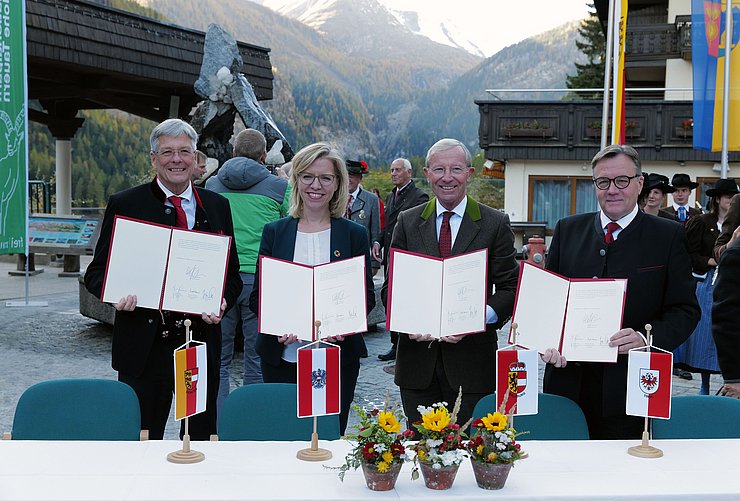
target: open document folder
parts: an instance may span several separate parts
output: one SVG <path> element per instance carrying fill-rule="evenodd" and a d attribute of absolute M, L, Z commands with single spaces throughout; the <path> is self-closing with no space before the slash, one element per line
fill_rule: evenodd
<path fill-rule="evenodd" d="M 313 267 L 260 255 L 259 284 L 259 332 L 274 335 L 294 334 L 301 340 L 312 341 L 315 320 L 321 321 L 320 338 L 353 334 L 367 331 L 366 275 L 364 255 Z"/>
<path fill-rule="evenodd" d="M 549 348 L 557 348 L 568 361 L 617 362 L 618 348 L 608 346 L 610 337 L 621 329 L 627 283 L 626 279 L 569 279 L 523 261 L 521 268 L 512 322 L 517 324 L 517 345 L 543 352 Z"/>
<path fill-rule="evenodd" d="M 102 301 L 116 304 L 123 296 L 137 295 L 137 307 L 196 314 L 220 312 L 231 242 L 231 237 L 176 228 L 115 216 L 113 231 L 103 287 Z"/>
<path fill-rule="evenodd" d="M 480 332 L 486 329 L 487 273 L 487 249 L 442 259 L 391 248 L 389 263 L 389 276 L 387 318 L 387 330 L 413 334 L 430 334 L 436 338 Z"/>

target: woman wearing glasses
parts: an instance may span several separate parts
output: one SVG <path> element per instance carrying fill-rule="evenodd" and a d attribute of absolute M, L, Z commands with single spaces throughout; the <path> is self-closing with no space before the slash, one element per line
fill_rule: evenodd
<path fill-rule="evenodd" d="M 348 197 L 348 176 L 344 162 L 340 154 L 326 143 L 315 143 L 300 150 L 292 160 L 290 183 L 293 188 L 290 200 L 289 216 L 264 226 L 259 254 L 303 264 L 316 265 L 361 256 L 365 257 L 367 313 L 375 306 L 375 298 L 367 232 L 364 227 L 343 217 Z M 264 382 L 277 382 L 296 383 L 297 348 L 302 344 L 294 335 L 287 333 L 282 336 L 259 334 L 255 349 L 260 356 Z M 360 356 L 365 347 L 362 335 L 352 335 L 335 341 L 341 346 L 341 397 L 340 432 L 344 434 L 359 372 Z M 250 307 L 258 316 L 259 281 L 256 281 L 250 297 Z M 291 305 L 286 305 L 288 313 Z"/>

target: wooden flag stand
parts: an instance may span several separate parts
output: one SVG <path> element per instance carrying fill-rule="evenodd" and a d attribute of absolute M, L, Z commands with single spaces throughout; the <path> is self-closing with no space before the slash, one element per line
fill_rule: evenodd
<path fill-rule="evenodd" d="M 331 451 L 324 449 L 318 447 L 318 438 L 317 425 L 318 416 L 313 416 L 313 431 L 311 437 L 311 447 L 297 451 L 296 457 L 300 460 L 307 461 L 325 461 L 331 459 L 332 455 Z M 322 322 L 317 319 L 314 323 L 313 343 L 315 343 L 319 338 L 319 328 Z"/>
<path fill-rule="evenodd" d="M 645 417 L 644 429 L 642 435 L 642 445 L 629 447 L 627 451 L 630 455 L 643 458 L 659 458 L 663 456 L 663 451 L 660 449 L 653 446 L 649 445 L 649 417 Z M 652 344 L 652 338 L 651 331 L 652 327 L 649 323 L 644 326 L 646 330 L 647 346 L 648 351 L 650 351 Z"/>
<path fill-rule="evenodd" d="M 201 462 L 205 459 L 204 453 L 190 449 L 189 422 L 189 417 L 185 417 L 183 441 L 182 449 L 177 451 L 172 452 L 167 455 L 167 460 L 170 462 L 180 464 L 189 464 Z M 186 330 L 186 344 L 188 344 L 192 341 L 190 329 L 191 322 L 188 318 L 184 322 Z"/>

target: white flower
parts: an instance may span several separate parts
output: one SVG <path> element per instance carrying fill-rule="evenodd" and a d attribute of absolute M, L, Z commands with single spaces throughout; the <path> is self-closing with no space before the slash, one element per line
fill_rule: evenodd
<path fill-rule="evenodd" d="M 428 439 L 427 442 L 430 448 L 435 448 L 441 445 L 442 445 L 443 441 L 442 439 Z"/>
<path fill-rule="evenodd" d="M 377 452 L 382 454 L 383 452 L 387 450 L 387 445 L 379 442 L 377 442 L 374 447 Z"/>

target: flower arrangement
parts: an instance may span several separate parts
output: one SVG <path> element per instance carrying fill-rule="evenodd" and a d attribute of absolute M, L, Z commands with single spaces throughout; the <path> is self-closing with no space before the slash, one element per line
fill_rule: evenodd
<path fill-rule="evenodd" d="M 468 424 L 467 422 L 462 428 L 456 421 L 459 410 L 462 393 L 461 388 L 451 415 L 445 402 L 436 403 L 429 407 L 419 406 L 418 409 L 421 415 L 421 420 L 413 423 L 420 437 L 417 443 L 409 447 L 417 453 L 414 459 L 415 466 L 411 476 L 415 481 L 419 476 L 419 462 L 429 465 L 436 470 L 449 466 L 458 466 L 467 456 L 463 439 L 467 437 L 462 431 Z"/>
<path fill-rule="evenodd" d="M 681 122 L 681 128 L 685 131 L 691 130 L 693 127 L 693 119 L 688 119 Z"/>
<path fill-rule="evenodd" d="M 521 447 L 516 441 L 517 431 L 508 425 L 508 417 L 500 412 L 495 412 L 484 417 L 474 420 L 472 424 L 473 436 L 467 444 L 467 448 L 472 460 L 480 463 L 497 464 L 510 464 L 522 458 Z"/>
<path fill-rule="evenodd" d="M 357 442 L 345 459 L 345 464 L 339 467 L 339 476 L 342 481 L 345 474 L 350 468 L 356 469 L 363 465 L 373 465 L 379 473 L 384 473 L 389 471 L 394 464 L 401 464 L 407 460 L 406 449 L 404 443 L 412 437 L 413 433 L 409 430 L 401 431 L 401 422 L 405 419 L 402 412 L 399 408 L 391 407 L 387 401 L 382 409 L 375 408 L 369 411 L 357 405 L 353 406 L 360 419 L 360 423 L 356 428 L 358 433 L 345 435 L 346 440 Z"/>
<path fill-rule="evenodd" d="M 636 128 L 639 126 L 639 122 L 636 120 L 626 120 L 625 123 L 625 129 L 627 130 L 631 130 Z"/>

